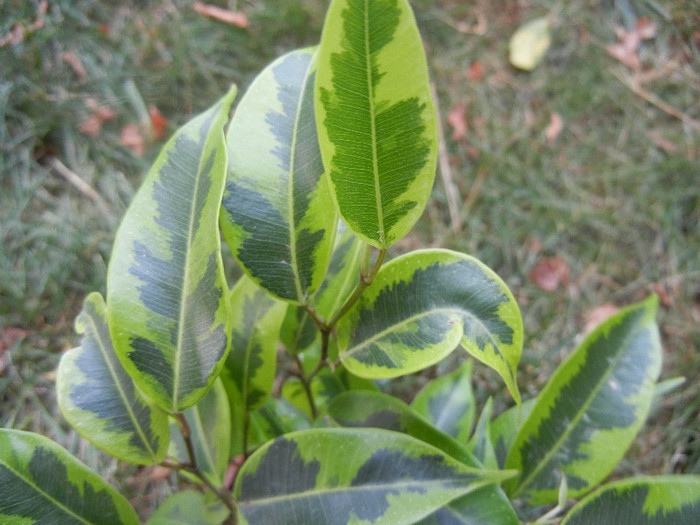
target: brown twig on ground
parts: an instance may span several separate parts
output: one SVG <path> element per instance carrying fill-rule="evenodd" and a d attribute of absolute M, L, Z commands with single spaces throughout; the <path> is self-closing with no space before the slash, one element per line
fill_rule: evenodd
<path fill-rule="evenodd" d="M 445 189 L 446 196 L 453 233 L 457 234 L 461 231 L 462 227 L 458 204 L 459 200 L 459 192 L 452 179 L 452 173 L 446 148 L 445 140 L 437 91 L 433 82 L 431 86 L 437 118 L 438 140 L 438 157 L 441 175 Z"/>
<path fill-rule="evenodd" d="M 700 131 L 700 121 L 696 120 L 660 99 L 655 95 L 646 90 L 634 77 L 626 77 L 614 71 L 610 71 L 619 81 L 642 99 L 668 114 L 680 120 L 686 124 Z"/>
<path fill-rule="evenodd" d="M 95 205 L 100 213 L 109 220 L 113 221 L 114 217 L 110 210 L 109 206 L 100 195 L 79 176 L 62 163 L 59 159 L 52 157 L 49 160 L 49 165 L 52 173 L 60 176 L 80 192 L 91 200 Z"/>

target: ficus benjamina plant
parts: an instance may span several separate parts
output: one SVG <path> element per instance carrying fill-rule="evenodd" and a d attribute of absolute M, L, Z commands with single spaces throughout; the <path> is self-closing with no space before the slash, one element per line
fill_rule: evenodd
<path fill-rule="evenodd" d="M 106 298 L 90 293 L 75 324 L 83 343 L 63 355 L 57 374 L 57 398 L 64 418 L 86 439 L 115 458 L 140 465 L 163 465 L 178 472 L 187 488 L 167 498 L 147 523 L 316 525 L 355 524 L 514 524 L 530 519 L 567 524 L 700 524 L 700 476 L 651 476 L 605 482 L 632 442 L 650 410 L 662 364 L 655 295 L 621 310 L 585 337 L 536 398 L 521 402 L 515 375 L 524 342 L 521 315 L 511 291 L 493 271 L 472 256 L 444 249 L 424 249 L 392 257 L 391 247 L 411 230 L 427 204 L 436 171 L 437 125 L 424 51 L 414 17 L 407 0 L 332 0 L 319 46 L 286 53 L 263 70 L 236 105 L 234 87 L 209 109 L 186 124 L 167 142 L 131 203 L 118 230 L 108 271 Z M 0 522 L 16 524 L 135 524 L 139 519 L 126 498 L 47 437 L 4 428 L 0 432 Z M 500 375 L 515 405 L 493 419 L 491 398 L 477 416 L 471 384 L 472 360 L 429 382 L 409 404 L 382 392 L 390 380 L 434 365 L 459 348 Z M 224 268 L 221 236 L 243 272 L 231 289 Z"/>

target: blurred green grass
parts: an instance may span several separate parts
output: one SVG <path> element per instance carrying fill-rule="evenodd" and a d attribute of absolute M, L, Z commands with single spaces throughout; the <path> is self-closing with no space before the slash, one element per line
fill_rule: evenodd
<path fill-rule="evenodd" d="M 619 473 L 700 471 L 700 131 L 691 123 L 700 120 L 700 8 L 696 0 L 674 0 L 662 6 L 652 1 L 546 2 L 415 0 L 413 4 L 425 41 L 432 76 L 440 102 L 448 156 L 457 193 L 462 231 L 453 231 L 447 209 L 448 196 L 439 177 L 424 219 L 398 249 L 436 244 L 473 254 L 495 269 L 515 291 L 525 318 L 526 344 L 519 380 L 525 396 L 534 395 L 577 341 L 591 310 L 605 302 L 622 306 L 657 290 L 665 301 L 659 315 L 665 352 L 664 378 L 685 375 L 686 383 L 663 399 Z M 281 52 L 317 43 L 327 1 L 239 0 L 218 5 L 243 10 L 250 26 L 239 28 L 200 16 L 186 0 L 128 1 L 114 4 L 95 0 L 58 0 L 50 3 L 46 15 L 38 15 L 39 1 L 7 0 L 0 4 L 0 39 L 18 24 L 26 29 L 20 42 L 0 47 L 0 335 L 5 337 L 0 376 L 0 425 L 43 432 L 76 451 L 82 446 L 58 415 L 53 396 L 53 373 L 61 351 L 78 342 L 70 326 L 89 290 L 104 291 L 106 267 L 116 226 L 161 142 L 154 141 L 140 157 L 119 142 L 121 127 L 143 121 L 143 106 L 155 105 L 170 123 L 169 132 L 218 98 L 232 81 L 243 91 L 258 71 Z M 530 73 L 514 70 L 507 62 L 507 40 L 520 23 L 539 16 L 551 17 L 553 41 L 543 63 Z M 606 46 L 616 42 L 615 29 L 645 15 L 657 25 L 657 36 L 642 43 L 640 77 L 606 53 Z M 549 293 L 540 289 L 527 276 L 540 259 L 559 255 L 569 266 L 570 282 Z M 93 102 L 116 112 L 95 137 L 80 131 Z M 464 139 L 452 140 L 446 116 L 460 102 L 465 107 L 468 130 Z M 478 366 L 477 394 L 503 399 L 500 381 Z M 623 83 L 635 77 L 649 94 L 684 113 L 685 121 L 668 114 Z M 57 160 L 99 194 L 97 201 L 60 176 Z M 564 120 L 562 132 L 550 142 L 544 132 L 555 112 Z M 96 468 L 114 471 L 113 463 L 90 451 L 81 452 Z M 475 61 L 483 67 L 483 78 L 467 74 Z M 414 391 L 419 378 L 410 378 L 402 388 Z"/>

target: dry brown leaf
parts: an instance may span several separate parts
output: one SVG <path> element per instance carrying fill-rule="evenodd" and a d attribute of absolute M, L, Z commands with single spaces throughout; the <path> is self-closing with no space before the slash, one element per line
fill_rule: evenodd
<path fill-rule="evenodd" d="M 596 307 L 586 315 L 585 324 L 582 333 L 587 334 L 596 328 L 597 326 L 617 312 L 619 308 L 613 304 L 609 303 L 604 304 Z"/>
<path fill-rule="evenodd" d="M 549 144 L 551 146 L 563 129 L 564 125 L 564 122 L 561 116 L 557 113 L 552 113 L 550 116 L 550 122 L 545 131 L 545 135 Z"/>
<path fill-rule="evenodd" d="M 121 144 L 131 149 L 138 156 L 142 156 L 145 150 L 144 141 L 139 129 L 135 124 L 128 124 L 122 128 L 120 139 Z"/>
<path fill-rule="evenodd" d="M 87 77 L 87 73 L 85 68 L 81 60 L 75 53 L 71 52 L 64 52 L 61 56 L 62 60 L 68 64 L 72 69 L 78 79 L 79 83 L 83 83 Z"/>
<path fill-rule="evenodd" d="M 93 136 L 98 136 L 101 130 L 103 121 L 96 113 L 94 113 L 87 116 L 87 117 L 83 122 L 80 127 L 80 131 L 88 135 Z"/>
<path fill-rule="evenodd" d="M 623 64 L 631 68 L 636 70 L 641 68 L 641 62 L 638 55 L 638 50 L 642 40 L 654 38 L 656 34 L 656 25 L 649 19 L 645 17 L 639 19 L 635 27 L 627 31 L 619 27 L 615 28 L 619 42 L 606 47 L 608 53 Z"/>
<path fill-rule="evenodd" d="M 560 256 L 541 258 L 535 265 L 528 275 L 528 279 L 534 283 L 540 288 L 545 291 L 554 291 L 561 285 L 567 285 L 569 281 L 569 267 L 565 260 Z"/>
<path fill-rule="evenodd" d="M 247 17 L 243 12 L 227 10 L 213 5 L 200 2 L 195 2 L 193 5 L 194 10 L 207 17 L 242 28 L 246 28 L 248 25 Z"/>
<path fill-rule="evenodd" d="M 484 75 L 484 68 L 481 62 L 476 61 L 471 63 L 467 70 L 466 75 L 469 80 L 473 82 L 482 82 Z"/>
<path fill-rule="evenodd" d="M 466 107 L 464 103 L 458 103 L 449 110 L 447 118 L 447 122 L 453 129 L 452 136 L 451 134 L 452 140 L 457 141 L 462 140 L 466 135 L 468 128 L 466 118 Z"/>
<path fill-rule="evenodd" d="M 157 140 L 161 140 L 165 134 L 166 131 L 169 124 L 168 120 L 163 116 L 156 106 L 150 104 L 148 111 L 154 135 Z"/>
<path fill-rule="evenodd" d="M 669 291 L 667 287 L 660 283 L 654 283 L 652 286 L 655 293 L 658 295 L 660 304 L 666 307 L 669 307 L 673 305 L 673 300 Z"/>

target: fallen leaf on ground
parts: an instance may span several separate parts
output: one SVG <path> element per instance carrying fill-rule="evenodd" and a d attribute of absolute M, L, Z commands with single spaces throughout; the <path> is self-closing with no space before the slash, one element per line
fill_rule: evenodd
<path fill-rule="evenodd" d="M 604 304 L 596 307 L 586 315 L 585 324 L 583 329 L 583 333 L 586 334 L 594 330 L 597 326 L 617 312 L 619 308 L 613 304 L 609 303 Z"/>
<path fill-rule="evenodd" d="M 68 64 L 71 68 L 75 74 L 79 82 L 79 83 L 83 83 L 87 77 L 87 73 L 85 68 L 81 60 L 75 53 L 71 52 L 64 52 L 61 56 L 62 60 Z"/>
<path fill-rule="evenodd" d="M 538 261 L 528 275 L 528 279 L 534 283 L 540 288 L 545 291 L 554 291 L 561 285 L 567 285 L 569 281 L 569 267 L 565 260 L 560 256 L 544 258 Z"/>
<path fill-rule="evenodd" d="M 513 34 L 509 43 L 509 60 L 512 65 L 522 70 L 531 71 L 542 61 L 551 43 L 549 20 L 545 17 L 541 17 L 530 21 L 519 27 Z"/>
<path fill-rule="evenodd" d="M 121 144 L 131 149 L 138 156 L 142 156 L 145 150 L 144 141 L 139 129 L 135 124 L 128 124 L 122 128 L 120 138 Z"/>
<path fill-rule="evenodd" d="M 616 31 L 618 39 L 618 43 L 609 45 L 606 48 L 609 54 L 623 64 L 633 69 L 641 69 L 641 62 L 638 55 L 638 51 L 641 41 L 653 38 L 656 34 L 656 25 L 649 19 L 645 17 L 639 19 L 635 27 L 629 30 L 625 30 L 618 27 Z"/>
<path fill-rule="evenodd" d="M 15 327 L 7 327 L 0 335 L 0 353 L 5 349 L 9 348 L 18 340 L 22 338 L 27 337 L 30 333 L 29 331 L 21 328 Z"/>
<path fill-rule="evenodd" d="M 453 128 L 452 136 L 452 140 L 459 141 L 465 137 L 468 129 L 466 119 L 466 107 L 464 103 L 458 103 L 451 108 L 448 114 L 447 119 L 448 124 Z"/>
<path fill-rule="evenodd" d="M 163 116 L 156 106 L 151 105 L 148 107 L 148 111 L 155 138 L 158 140 L 162 139 L 169 124 L 168 120 Z"/>
<path fill-rule="evenodd" d="M 673 305 L 673 300 L 670 293 L 666 286 L 660 283 L 653 283 L 652 287 L 655 293 L 658 295 L 660 304 L 664 306 L 669 307 Z"/>
<path fill-rule="evenodd" d="M 484 68 L 481 62 L 476 61 L 471 63 L 467 70 L 466 75 L 469 80 L 473 82 L 480 82 L 483 80 L 484 72 Z"/>
<path fill-rule="evenodd" d="M 207 17 L 242 28 L 246 28 L 248 24 L 247 18 L 245 14 L 241 12 L 228 10 L 213 5 L 200 2 L 195 2 L 193 5 L 194 10 Z"/>
<path fill-rule="evenodd" d="M 550 122 L 545 131 L 545 135 L 550 146 L 554 142 L 561 132 L 564 126 L 564 122 L 561 116 L 557 113 L 552 113 L 550 116 Z"/>
<path fill-rule="evenodd" d="M 86 107 L 92 110 L 92 113 L 86 117 L 80 127 L 80 131 L 88 135 L 95 136 L 99 135 L 104 121 L 111 120 L 117 116 L 117 112 L 108 107 L 100 106 L 96 100 L 92 98 L 88 98 L 85 102 Z"/>

